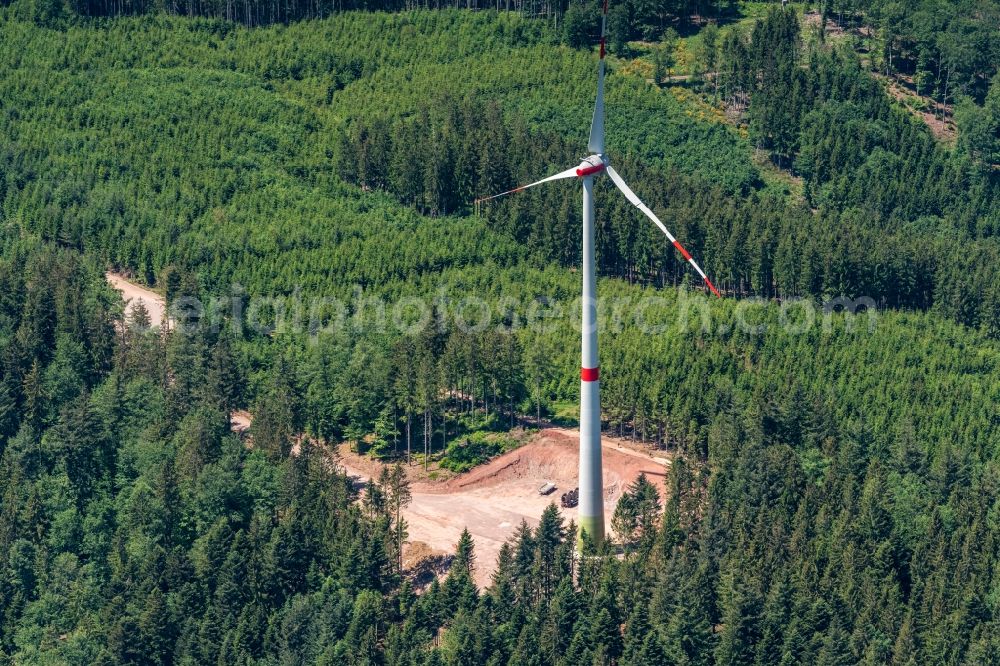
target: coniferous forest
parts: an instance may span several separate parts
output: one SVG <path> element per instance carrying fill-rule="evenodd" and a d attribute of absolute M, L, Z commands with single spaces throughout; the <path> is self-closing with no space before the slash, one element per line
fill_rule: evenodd
<path fill-rule="evenodd" d="M 0 8 L 0 664 L 715 665 L 1000 664 L 1000 8 L 995 0 L 783 3 L 611 1 L 607 147 L 616 167 L 699 260 L 726 298 L 711 301 L 657 229 L 599 180 L 597 228 L 604 430 L 660 448 L 673 460 L 664 484 L 641 478 L 628 487 L 614 514 L 614 537 L 575 556 L 575 528 L 552 507 L 503 546 L 497 564 L 482 562 L 466 531 L 445 574 L 421 583 L 403 567 L 401 507 L 411 500 L 402 450 L 464 469 L 480 460 L 460 457 L 468 431 L 498 431 L 560 415 L 578 399 L 579 333 L 569 316 L 527 326 L 537 308 L 572 310 L 579 290 L 580 190 L 562 183 L 479 205 L 474 200 L 576 165 L 582 155 L 593 102 L 598 3 L 140 2 L 16 0 Z M 445 321 L 470 296 L 485 304 L 493 318 L 479 327 L 365 325 L 366 303 L 429 302 L 431 321 Z M 161 331 L 143 308 L 129 312 L 104 277 L 109 269 L 162 292 L 169 304 L 223 302 Z M 391 465 L 364 489 L 345 474 L 329 444 L 352 440 Z M 288 312 L 317 298 L 346 303 L 348 326 L 329 326 L 333 308 L 298 326 Z M 252 447 L 230 429 L 235 410 L 253 412 Z M 478 590 L 473 571 L 495 567 L 490 586 Z M 829 303 L 864 303 L 853 315 Z"/>

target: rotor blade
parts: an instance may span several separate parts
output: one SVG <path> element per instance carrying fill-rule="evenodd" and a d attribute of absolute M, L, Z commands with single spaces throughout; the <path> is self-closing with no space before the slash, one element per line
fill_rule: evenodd
<path fill-rule="evenodd" d="M 597 95 L 593 115 L 588 147 L 591 153 L 604 154 L 604 87 L 606 44 L 606 35 L 608 0 L 604 0 L 603 4 L 600 46 L 600 57 L 598 73 Z"/>
<path fill-rule="evenodd" d="M 606 170 L 609 176 L 630 202 L 654 222 L 686 260 L 692 265 L 712 292 L 721 299 L 720 293 L 681 243 L 676 239 L 659 219 L 638 197 L 612 167 L 608 166 Z"/>
<path fill-rule="evenodd" d="M 474 203 L 479 203 L 522 191 L 528 188 L 548 182 L 573 177 L 577 177 L 577 167 L 575 167 L 553 175 L 532 183 L 518 187 L 508 191 L 493 195 L 476 199 Z"/>

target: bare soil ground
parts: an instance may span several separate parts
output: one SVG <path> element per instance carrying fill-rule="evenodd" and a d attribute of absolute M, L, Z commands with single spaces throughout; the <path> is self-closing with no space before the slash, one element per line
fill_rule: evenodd
<path fill-rule="evenodd" d="M 165 303 L 163 296 L 153 291 L 130 282 L 122 276 L 108 271 L 105 276 L 112 287 L 121 292 L 126 303 L 125 311 L 126 315 L 130 314 L 137 303 L 142 302 L 145 306 L 149 314 L 152 326 L 161 326 L 164 319 Z"/>
<path fill-rule="evenodd" d="M 481 586 L 489 585 L 501 544 L 513 535 L 523 519 L 534 527 L 545 508 L 552 502 L 558 506 L 560 494 L 576 487 L 578 462 L 578 431 L 550 427 L 543 430 L 529 443 L 468 472 L 443 481 L 414 480 L 411 487 L 413 498 L 405 513 L 410 541 L 404 556 L 410 569 L 420 569 L 422 560 L 430 558 L 440 561 L 453 553 L 462 530 L 468 528 L 476 543 L 476 583 Z M 654 457 L 623 441 L 604 439 L 604 469 L 605 513 L 609 522 L 621 492 L 643 472 L 658 486 L 662 485 L 669 461 L 662 457 Z M 364 482 L 379 473 L 382 464 L 354 453 L 344 444 L 339 450 L 341 461 L 349 474 Z M 538 495 L 538 488 L 545 482 L 553 482 L 558 488 L 548 496 Z M 577 509 L 559 509 L 566 521 L 576 519 Z"/>
<path fill-rule="evenodd" d="M 252 423 L 252 416 L 248 411 L 242 410 L 237 410 L 231 414 L 230 420 L 231 424 L 231 428 L 234 433 L 241 435 L 249 429 Z"/>
<path fill-rule="evenodd" d="M 836 38 L 844 36 L 846 32 L 844 28 L 838 24 L 836 20 L 831 16 L 827 20 L 825 32 L 826 36 Z M 822 23 L 822 15 L 818 12 L 814 10 L 804 13 L 803 18 L 804 24 L 810 27 L 819 27 Z"/>
<path fill-rule="evenodd" d="M 888 77 L 882 74 L 874 73 L 876 78 L 886 83 L 887 92 L 913 114 L 921 118 L 938 140 L 948 143 L 953 143 L 957 138 L 957 128 L 953 119 L 953 105 L 945 105 L 929 97 L 917 94 L 911 77 L 898 76 Z M 924 108 L 918 108 L 913 104 L 914 100 L 920 100 Z"/>

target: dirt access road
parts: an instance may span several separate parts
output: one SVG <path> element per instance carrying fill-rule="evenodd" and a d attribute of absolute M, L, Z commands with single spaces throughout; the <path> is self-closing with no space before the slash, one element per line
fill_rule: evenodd
<path fill-rule="evenodd" d="M 409 534 L 406 558 L 409 566 L 424 558 L 452 555 L 463 528 L 468 528 L 475 540 L 477 560 L 476 581 L 480 586 L 488 586 L 501 544 L 511 537 L 523 519 L 535 527 L 545 507 L 554 502 L 558 505 L 560 494 L 577 486 L 579 433 L 576 429 L 546 428 L 524 445 L 464 474 L 443 481 L 413 480 L 413 498 L 405 513 Z M 604 437 L 604 469 L 605 511 L 608 523 L 623 489 L 644 472 L 658 487 L 662 486 L 669 460 L 651 455 L 627 442 Z M 107 273 L 109 283 L 124 294 L 129 312 L 132 303 L 143 301 L 155 327 L 162 324 L 165 310 L 163 296 L 133 283 L 118 275 Z M 379 474 L 381 463 L 355 455 L 345 444 L 339 450 L 347 473 L 363 481 Z M 233 431 L 240 432 L 250 427 L 253 415 L 241 410 L 232 416 Z M 548 496 L 540 496 L 536 490 L 545 482 L 553 482 L 558 488 Z M 577 509 L 559 509 L 567 521 L 576 519 Z"/>
<path fill-rule="evenodd" d="M 108 271 L 105 276 L 110 285 L 123 294 L 126 305 L 125 312 L 129 316 L 137 303 L 142 302 L 145 306 L 149 314 L 152 326 L 161 326 L 164 319 L 165 309 L 165 300 L 161 295 L 149 289 L 140 286 L 128 281 L 124 277 Z"/>
<path fill-rule="evenodd" d="M 550 428 L 542 430 L 528 443 L 464 474 L 442 481 L 412 481 L 412 501 L 403 514 L 408 524 L 409 542 L 406 554 L 408 567 L 422 557 L 452 555 L 463 528 L 468 528 L 474 539 L 476 551 L 476 583 L 482 587 L 489 584 L 501 545 L 513 535 L 523 519 L 535 527 L 543 510 L 554 501 L 558 507 L 560 494 L 577 487 L 579 435 L 575 429 Z M 623 489 L 643 473 L 661 489 L 670 460 L 652 456 L 621 441 L 607 438 L 603 442 L 605 512 L 608 523 Z M 381 465 L 373 460 L 358 456 L 343 445 L 340 450 L 342 463 L 348 474 L 364 482 L 379 473 Z M 538 495 L 538 488 L 545 482 L 553 482 L 558 488 L 548 496 Z M 566 521 L 576 519 L 578 509 L 559 509 Z"/>

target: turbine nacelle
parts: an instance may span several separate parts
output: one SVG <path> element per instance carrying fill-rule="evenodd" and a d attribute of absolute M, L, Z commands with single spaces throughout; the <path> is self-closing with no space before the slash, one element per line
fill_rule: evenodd
<path fill-rule="evenodd" d="M 599 173 L 605 170 L 608 166 L 606 159 L 601 155 L 592 155 L 584 159 L 576 170 L 576 176 L 581 178 Z"/>

